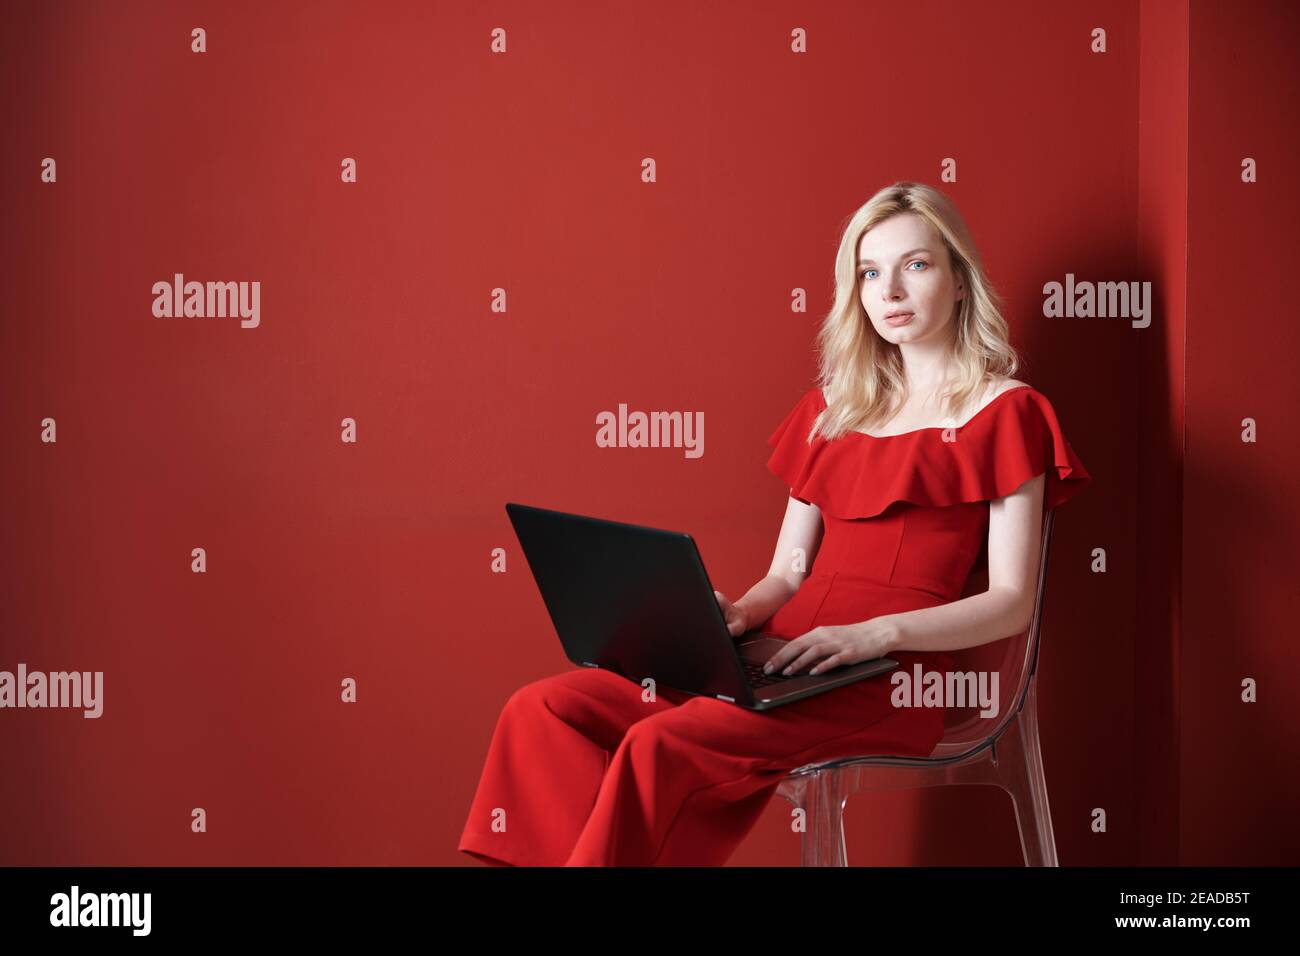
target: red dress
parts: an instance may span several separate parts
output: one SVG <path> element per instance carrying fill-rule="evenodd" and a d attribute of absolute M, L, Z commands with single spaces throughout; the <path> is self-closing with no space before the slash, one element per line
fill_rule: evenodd
<path fill-rule="evenodd" d="M 641 685 L 602 669 L 580 668 L 531 682 L 515 692 L 502 710 L 458 849 L 486 862 L 524 865 L 723 865 L 756 822 L 787 771 L 808 763 L 858 754 L 929 755 L 944 734 L 944 710 L 936 707 L 894 707 L 887 675 L 866 680 L 760 713 L 712 698 L 660 688 L 656 701 L 644 700 Z M 789 485 L 793 498 L 819 506 L 825 527 L 811 572 L 791 599 L 761 625 L 761 630 L 790 639 L 821 624 L 841 624 L 957 601 L 971 570 L 985 559 L 990 502 L 1045 472 L 1044 507 L 1057 507 L 1091 480 L 1065 438 L 1049 401 L 1030 386 L 1017 386 L 996 397 L 965 424 L 954 429 L 928 428 L 880 438 L 853 431 L 829 443 L 821 435 L 806 443 L 814 419 L 826 404 L 819 388 L 808 391 L 770 436 L 769 468 Z M 918 662 L 925 671 L 950 669 L 954 659 L 944 651 L 891 653 L 908 674 Z"/>

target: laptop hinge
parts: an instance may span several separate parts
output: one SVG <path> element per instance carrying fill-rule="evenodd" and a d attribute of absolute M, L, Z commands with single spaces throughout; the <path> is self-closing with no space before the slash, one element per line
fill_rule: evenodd
<path fill-rule="evenodd" d="M 715 694 L 717 698 L 728 702 L 735 703 L 735 698 L 726 695 L 720 694 Z"/>

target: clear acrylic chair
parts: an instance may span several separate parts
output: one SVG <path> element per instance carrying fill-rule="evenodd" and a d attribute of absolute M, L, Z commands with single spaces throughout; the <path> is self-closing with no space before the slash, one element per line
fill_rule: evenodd
<path fill-rule="evenodd" d="M 1012 798 L 1026 866 L 1059 866 L 1041 757 L 1036 706 L 1036 669 L 1054 508 L 1044 515 L 1034 611 L 1027 632 L 978 647 L 951 652 L 960 671 L 999 671 L 999 704 L 996 716 L 982 717 L 977 707 L 946 709 L 944 737 L 928 757 L 865 755 L 804 765 L 789 772 L 775 793 L 806 811 L 801 843 L 801 866 L 848 866 L 843 823 L 845 802 L 854 793 L 961 784 L 984 784 L 1002 787 Z M 987 562 L 980 559 L 960 596 L 964 597 L 987 590 Z"/>

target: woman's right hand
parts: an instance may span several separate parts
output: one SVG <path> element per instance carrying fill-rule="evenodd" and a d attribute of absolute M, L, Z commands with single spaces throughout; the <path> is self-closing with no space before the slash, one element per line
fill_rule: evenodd
<path fill-rule="evenodd" d="M 721 609 L 729 632 L 732 637 L 738 636 L 749 630 L 748 616 L 745 610 L 733 603 L 721 592 L 715 589 L 714 593 Z"/>

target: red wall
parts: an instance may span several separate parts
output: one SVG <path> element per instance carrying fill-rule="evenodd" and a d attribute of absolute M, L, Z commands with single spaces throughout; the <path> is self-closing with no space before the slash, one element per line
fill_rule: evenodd
<path fill-rule="evenodd" d="M 1156 312 L 1150 327 L 1137 333 L 1138 372 L 1136 378 L 1123 377 L 1116 384 L 1131 398 L 1139 441 L 1132 447 L 1138 505 L 1135 547 L 1128 563 L 1137 579 L 1136 622 L 1132 680 L 1133 803 L 1130 817 L 1118 822 L 1130 845 L 1129 864 L 1172 865 L 1178 860 L 1178 734 L 1181 565 L 1178 556 L 1182 533 L 1187 275 L 1189 9 L 1187 3 L 1144 0 L 1140 7 L 1141 61 L 1139 84 L 1139 184 L 1137 272 L 1156 289 Z"/>
<path fill-rule="evenodd" d="M 1296 475 L 1300 473 L 1300 383 L 1296 380 L 1300 335 L 1292 302 L 1298 245 L 1295 232 L 1300 193 L 1294 170 L 1300 137 L 1294 117 L 1294 95 L 1300 87 L 1300 6 L 1281 2 L 1239 6 L 1195 1 L 1191 7 L 1186 370 L 1186 475 L 1184 484 L 1179 838 L 1181 863 L 1295 864 L 1300 856 L 1300 728 L 1297 721 L 1300 681 L 1295 622 L 1300 616 Z M 1258 163 L 1258 182 L 1242 183 L 1242 161 L 1249 156 Z M 1242 681 L 1257 682 L 1257 703 L 1242 702 Z M 1244 418 L 1257 422 L 1256 442 L 1242 442 Z"/>
<path fill-rule="evenodd" d="M 812 335 L 829 302 L 837 226 L 878 188 L 900 178 L 928 181 L 952 195 L 973 228 L 1027 366 L 1018 375 L 1048 395 L 1095 484 L 1057 519 L 1039 676 L 1044 758 L 1063 863 L 1198 862 L 1248 862 L 1283 850 L 1239 842 L 1256 828 L 1296 826 L 1261 787 L 1294 698 L 1295 672 L 1278 666 L 1295 598 L 1250 587 L 1289 556 L 1281 415 L 1296 404 L 1277 307 L 1286 202 L 1282 98 L 1295 17 L 1262 36 L 1231 24 L 1227 6 L 1139 3 L 914 3 L 902 14 L 857 3 L 705 5 L 676 1 L 654 5 L 498 4 L 7 4 L 0 36 L 10 147 L 1 154 L 7 268 L 0 429 L 5 526 L 0 602 L 0 669 L 104 670 L 106 712 L 0 711 L 2 864 L 461 864 L 455 847 L 500 706 L 518 685 L 568 667 L 502 506 L 512 500 L 693 533 L 717 587 L 734 597 L 767 571 L 787 492 L 766 469 L 766 437 L 812 380 Z M 1010 801 L 989 787 L 858 796 L 849 803 L 849 855 L 854 864 L 1020 863 Z M 1148 330 L 1117 320 L 1043 318 L 1041 286 L 1068 274 L 1094 281 L 1154 280 L 1158 315 Z M 595 447 L 594 414 L 618 407 L 706 411 L 706 453 Z M 262 282 L 262 321 L 153 317 L 151 284 L 179 272 L 198 280 Z M 775 800 L 733 863 L 795 864 L 788 805 Z M 1178 483 L 1185 384 L 1188 434 L 1180 596 Z M 1268 676 L 1259 706 L 1233 702 L 1241 673 Z M 1182 650 L 1182 724 L 1177 707 L 1179 601 L 1191 621 Z M 1262 183 L 1237 183 L 1240 154 L 1260 156 Z M 1258 416 L 1263 440 L 1241 446 L 1236 422 Z M 1150 818 L 1181 808 L 1182 827 L 1149 830 Z M 359 182 L 339 182 L 341 158 L 357 158 Z M 190 53 L 192 27 L 207 29 L 209 53 Z M 790 313 L 791 289 L 808 289 L 809 312 Z M 190 833 L 191 808 L 207 809 L 208 833 Z M 357 704 L 338 701 L 345 676 L 359 681 Z M 508 30 L 508 54 L 489 52 L 494 27 Z M 809 53 L 789 51 L 793 28 L 807 29 Z M 339 442 L 342 418 L 357 420 L 358 443 Z M 58 160 L 58 183 L 39 182 L 45 156 Z M 207 549 L 207 574 L 189 571 L 193 547 Z M 58 443 L 39 441 L 43 418 L 57 419 Z M 491 573 L 492 549 L 507 550 L 508 573 Z M 958 182 L 939 181 L 945 157 L 957 159 Z M 658 182 L 640 182 L 645 156 L 656 158 Z M 1274 255 L 1242 251 L 1262 231 Z M 1093 548 L 1106 549 L 1108 572 L 1091 573 Z M 1107 833 L 1090 832 L 1095 807 L 1107 809 Z M 1091 29 L 1101 26 L 1109 52 L 1091 53 Z M 508 312 L 489 309 L 495 287 L 507 289 Z M 1224 80 L 1229 47 L 1242 73 Z"/>

